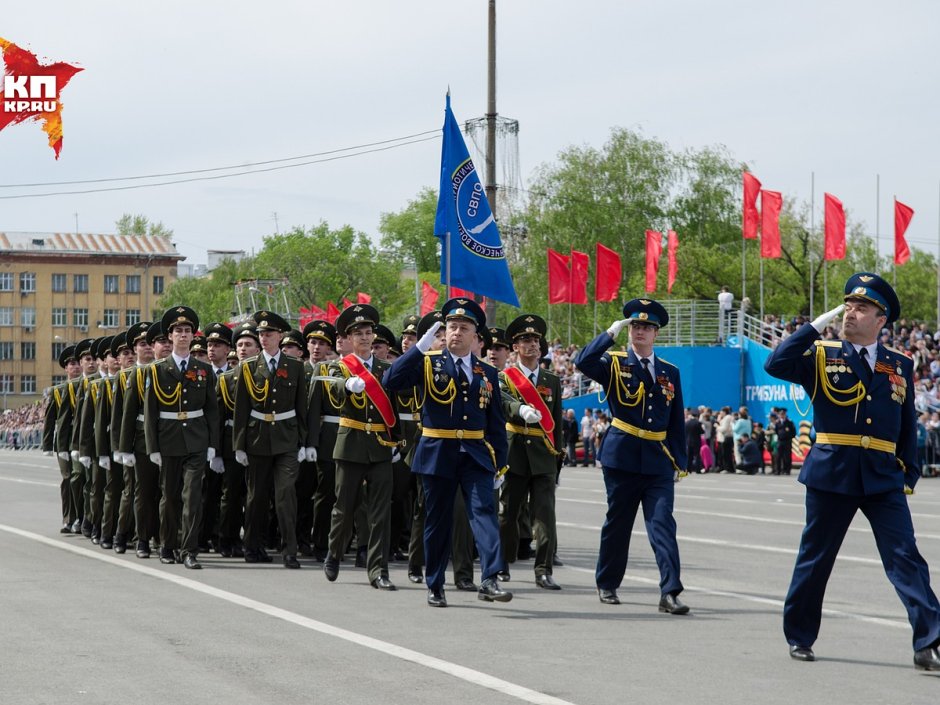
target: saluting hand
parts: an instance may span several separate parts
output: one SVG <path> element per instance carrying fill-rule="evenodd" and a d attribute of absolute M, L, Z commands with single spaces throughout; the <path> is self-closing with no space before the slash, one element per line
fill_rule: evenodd
<path fill-rule="evenodd" d="M 842 313 L 845 307 L 843 303 L 835 308 L 817 317 L 812 323 L 813 327 L 821 334 L 832 320 Z"/>
<path fill-rule="evenodd" d="M 441 321 L 435 321 L 416 344 L 416 347 L 423 353 L 427 352 L 435 341 L 436 334 L 443 324 Z"/>
<path fill-rule="evenodd" d="M 619 319 L 611 324 L 611 326 L 607 329 L 607 333 L 615 340 L 619 334 L 628 322 L 626 319 Z"/>

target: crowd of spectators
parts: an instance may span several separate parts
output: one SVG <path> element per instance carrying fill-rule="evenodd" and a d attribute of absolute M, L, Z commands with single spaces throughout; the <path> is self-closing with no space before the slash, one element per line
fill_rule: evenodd
<path fill-rule="evenodd" d="M 45 403 L 43 399 L 34 403 L 28 404 L 12 409 L 7 409 L 0 413 L 0 447 L 13 449 L 15 450 L 40 448 L 41 441 Z"/>

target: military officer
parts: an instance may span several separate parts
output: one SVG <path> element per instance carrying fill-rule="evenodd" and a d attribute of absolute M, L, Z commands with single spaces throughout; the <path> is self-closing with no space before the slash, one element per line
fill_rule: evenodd
<path fill-rule="evenodd" d="M 632 529 L 638 508 L 642 504 L 646 529 L 661 574 L 659 611 L 673 614 L 687 614 L 690 609 L 677 598 L 683 588 L 680 578 L 680 563 L 673 512 L 674 484 L 685 472 L 687 448 L 685 441 L 682 394 L 679 369 L 655 354 L 653 348 L 659 329 L 668 324 L 668 314 L 662 305 L 651 299 L 633 299 L 623 306 L 624 319 L 617 321 L 579 352 L 574 363 L 583 373 L 604 386 L 613 422 L 603 442 L 600 458 L 608 497 L 608 511 L 602 530 L 596 577 L 600 602 L 619 605 L 617 591 L 625 572 Z M 626 352 L 607 352 L 627 324 L 630 328 L 630 350 Z"/>
<path fill-rule="evenodd" d="M 517 355 L 517 363 L 507 367 L 499 374 L 504 396 L 504 411 L 508 419 L 509 469 L 501 492 L 500 531 L 501 544 L 508 564 L 515 562 L 519 542 L 519 519 L 523 505 L 529 498 L 531 523 L 536 540 L 535 577 L 537 587 L 552 590 L 561 589 L 552 576 L 552 560 L 558 542 L 555 515 L 555 480 L 563 449 L 561 426 L 562 409 L 560 379 L 555 375 L 540 368 L 540 343 L 547 331 L 545 320 L 535 314 L 523 314 L 509 324 L 505 332 Z"/>
<path fill-rule="evenodd" d="M 511 349 L 505 330 L 497 327 L 490 327 L 489 331 L 492 342 L 487 351 L 487 359 L 497 370 L 501 371 L 506 367 Z"/>
<path fill-rule="evenodd" d="M 226 439 L 231 446 L 231 425 L 225 427 L 226 409 L 221 394 L 221 375 L 229 369 L 227 356 L 231 348 L 232 330 L 222 323 L 213 323 L 206 326 L 203 335 L 194 337 L 190 352 L 195 355 L 201 346 L 206 352 L 206 360 L 212 368 L 216 383 L 216 391 L 219 409 L 220 431 L 220 445 L 209 467 L 210 471 L 205 475 L 203 489 L 203 499 L 202 522 L 199 541 L 200 546 L 221 552 L 221 546 L 219 521 L 226 451 L 233 459 L 233 452 L 225 447 Z"/>
<path fill-rule="evenodd" d="M 116 446 L 112 446 L 112 421 L 114 414 L 114 403 L 122 364 L 133 364 L 133 358 L 128 359 L 125 330 L 112 337 L 106 359 L 108 367 L 106 378 L 99 384 L 98 391 L 104 393 L 96 406 L 95 421 L 95 446 L 99 468 L 104 476 L 103 486 L 102 525 L 100 544 L 102 549 L 109 550 L 113 548 L 113 540 L 118 521 L 121 496 L 123 491 L 124 469 L 123 464 L 111 458 Z"/>
<path fill-rule="evenodd" d="M 203 479 L 207 460 L 214 458 L 219 442 L 218 413 L 214 376 L 209 365 L 194 358 L 190 353 L 190 346 L 194 332 L 198 329 L 198 317 L 195 311 L 185 305 L 167 309 L 162 318 L 161 327 L 173 345 L 170 356 L 151 365 L 145 383 L 145 440 L 150 460 L 161 468 L 160 533 L 160 562 L 173 565 L 180 558 L 187 569 L 198 569 L 202 567 L 198 560 L 198 534 L 201 521 Z"/>
<path fill-rule="evenodd" d="M 784 608 L 784 632 L 794 660 L 815 661 L 812 647 L 818 635 L 825 588 L 840 547 L 855 514 L 861 510 L 870 522 L 885 571 L 906 609 L 913 629 L 914 666 L 920 670 L 940 671 L 940 604 L 929 584 L 929 568 L 916 547 L 913 525 L 905 491 L 912 492 L 920 474 L 917 453 L 912 361 L 906 355 L 877 343 L 881 329 L 897 320 L 901 307 L 895 291 L 882 277 L 865 271 L 849 277 L 844 290 L 844 304 L 804 325 L 775 349 L 764 365 L 768 373 L 804 387 L 811 396 L 817 440 L 802 466 L 798 480 L 806 486 L 806 523 Z M 844 309 L 842 340 L 820 340 L 821 331 Z"/>
<path fill-rule="evenodd" d="M 69 453 L 68 444 L 76 398 L 76 383 L 81 377 L 81 367 L 76 357 L 76 345 L 68 345 L 60 354 L 58 360 L 60 367 L 65 370 L 67 379 L 64 383 L 54 386 L 45 413 L 42 441 L 42 449 L 46 454 L 55 452 L 61 475 L 60 491 L 63 523 L 60 533 L 70 533 L 75 522 L 79 520 L 81 514 L 72 497 L 71 486 L 72 462 Z"/>
<path fill-rule="evenodd" d="M 306 459 L 307 413 L 307 385 L 302 361 L 281 353 L 279 347 L 282 335 L 291 328 L 281 316 L 269 311 L 259 311 L 254 314 L 255 328 L 262 348 L 261 354 L 240 363 L 236 379 L 233 442 L 237 462 L 246 468 L 245 562 L 271 562 L 263 543 L 272 486 L 278 523 L 284 546 L 282 560 L 285 568 L 298 569 L 296 528 L 297 502 L 295 486 L 300 461 Z"/>
<path fill-rule="evenodd" d="M 379 322 L 378 311 L 369 304 L 355 304 L 343 310 L 336 321 L 336 329 L 350 339 L 353 351 L 330 365 L 330 375 L 335 378 L 329 391 L 341 402 L 339 428 L 333 454 L 336 465 L 336 501 L 332 513 L 328 553 L 323 568 L 328 581 L 335 581 L 339 570 L 339 562 L 349 541 L 355 518 L 354 514 L 364 482 L 366 486 L 366 527 L 361 527 L 360 543 L 365 537 L 367 546 L 366 566 L 370 583 L 375 589 L 396 590 L 388 575 L 390 516 L 392 488 L 392 457 L 398 446 L 397 418 L 391 401 L 383 386 L 383 379 L 390 365 L 371 354 L 375 327 Z"/>
<path fill-rule="evenodd" d="M 463 495 L 480 556 L 482 581 L 478 594 L 479 599 L 487 601 L 510 601 L 513 595 L 499 586 L 495 575 L 506 567 L 500 548 L 498 523 L 493 487 L 495 472 L 506 467 L 507 451 L 504 416 L 499 398 L 499 383 L 497 370 L 470 353 L 479 328 L 485 325 L 485 315 L 479 305 L 470 299 L 454 298 L 444 304 L 441 311 L 446 322 L 446 351 L 426 356 L 442 323 L 435 322 L 412 349 L 394 362 L 388 376 L 388 388 L 393 391 L 415 388 L 424 398 L 421 435 L 412 459 L 412 472 L 420 474 L 425 493 L 426 521 L 424 536 L 429 605 L 440 608 L 447 605 L 443 587 L 446 567 L 451 547 L 455 495 L 459 488 Z"/>
<path fill-rule="evenodd" d="M 100 438 L 99 433 L 106 434 L 99 422 L 104 409 L 110 410 L 108 370 L 110 361 L 110 347 L 112 336 L 103 336 L 96 339 L 92 345 L 91 352 L 96 361 L 97 373 L 90 377 L 79 415 L 78 440 L 79 461 L 85 469 L 85 488 L 88 499 L 88 517 L 91 523 L 91 539 L 93 544 L 98 545 L 101 539 L 101 528 L 103 516 L 104 491 L 106 480 L 106 466 L 101 464 L 96 448 Z"/>

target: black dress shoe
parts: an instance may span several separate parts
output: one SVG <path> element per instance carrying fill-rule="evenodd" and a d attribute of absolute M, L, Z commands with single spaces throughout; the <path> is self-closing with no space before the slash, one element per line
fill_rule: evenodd
<path fill-rule="evenodd" d="M 791 645 L 789 651 L 790 657 L 795 660 L 807 662 L 812 662 L 816 660 L 815 655 L 811 647 L 795 645 Z"/>
<path fill-rule="evenodd" d="M 283 555 L 283 564 L 285 568 L 292 569 L 300 569 L 301 565 L 295 555 Z"/>
<path fill-rule="evenodd" d="M 150 558 L 151 552 L 149 541 L 143 540 L 137 541 L 136 552 L 137 557 L 141 559 Z"/>
<path fill-rule="evenodd" d="M 118 554 L 125 554 L 127 546 L 125 538 L 122 536 L 115 536 L 113 543 L 113 550 Z"/>
<path fill-rule="evenodd" d="M 71 533 L 76 534 L 82 533 L 81 532 L 82 523 L 80 519 L 76 519 L 71 525 Z"/>
<path fill-rule="evenodd" d="M 257 551 L 251 550 L 246 550 L 243 557 L 246 563 L 252 563 L 252 564 L 261 562 Z"/>
<path fill-rule="evenodd" d="M 418 571 L 417 572 L 409 571 L 408 576 L 409 581 L 416 584 L 420 584 L 423 583 L 424 579 L 422 572 Z"/>
<path fill-rule="evenodd" d="M 455 581 L 455 586 L 458 591 L 465 591 L 472 592 L 478 589 L 477 585 L 471 580 L 466 578 L 462 578 Z"/>
<path fill-rule="evenodd" d="M 391 560 L 395 562 L 403 562 L 407 560 L 407 555 L 400 550 L 396 550 L 391 557 Z"/>
<path fill-rule="evenodd" d="M 561 586 L 555 581 L 551 575 L 544 574 L 536 576 L 536 585 L 540 588 L 551 590 L 562 590 Z"/>
<path fill-rule="evenodd" d="M 111 550 L 113 547 L 113 540 L 110 538 L 101 538 L 99 542 L 100 547 L 105 550 Z"/>
<path fill-rule="evenodd" d="M 92 533 L 93 527 L 89 519 L 83 519 L 81 525 L 81 534 L 87 538 L 92 538 Z"/>
<path fill-rule="evenodd" d="M 554 554 L 552 560 L 552 565 L 555 567 L 559 567 L 564 566 L 564 563 L 559 559 L 557 554 Z"/>
<path fill-rule="evenodd" d="M 239 543 L 233 543 L 231 549 L 231 556 L 234 558 L 242 558 L 246 555 L 243 546 Z"/>
<path fill-rule="evenodd" d="M 328 581 L 332 582 L 337 579 L 339 570 L 339 561 L 331 556 L 328 556 L 324 563 L 324 573 Z"/>
<path fill-rule="evenodd" d="M 221 557 L 230 558 L 232 557 L 232 547 L 231 542 L 224 540 L 220 540 L 219 545 L 219 553 Z"/>
<path fill-rule="evenodd" d="M 689 611 L 689 607 L 680 601 L 677 595 L 669 594 L 662 596 L 659 605 L 659 611 L 665 613 L 677 615 L 686 615 Z"/>
<path fill-rule="evenodd" d="M 100 541 L 100 537 L 93 533 L 91 536 L 91 541 L 93 545 L 99 545 Z"/>
<path fill-rule="evenodd" d="M 507 568 L 507 570 L 498 571 L 496 575 L 496 579 L 501 582 L 508 582 L 511 578 L 510 573 Z"/>
<path fill-rule="evenodd" d="M 273 558 L 268 554 L 264 548 L 260 548 L 256 553 L 259 563 L 269 563 L 273 562 Z"/>
<path fill-rule="evenodd" d="M 396 586 L 391 582 L 387 576 L 380 576 L 369 582 L 373 588 L 382 590 L 393 591 L 397 590 Z"/>
<path fill-rule="evenodd" d="M 184 559 L 183 562 L 184 567 L 188 569 L 201 569 L 202 565 L 198 561 L 194 554 L 187 554 Z"/>
<path fill-rule="evenodd" d="M 71 528 L 71 524 L 65 524 L 64 526 L 60 528 L 60 532 L 59 533 L 63 534 L 67 534 L 72 533 Z"/>
<path fill-rule="evenodd" d="M 447 603 L 443 589 L 440 590 L 430 589 L 428 590 L 427 601 L 428 605 L 434 607 L 447 607 Z"/>
<path fill-rule="evenodd" d="M 313 557 L 314 551 L 312 547 L 308 544 L 300 544 L 298 547 L 299 554 L 305 557 Z"/>
<path fill-rule="evenodd" d="M 478 599 L 491 602 L 495 601 L 502 602 L 510 602 L 513 596 L 511 592 L 503 590 L 496 579 L 492 578 L 484 579 L 478 591 Z"/>
<path fill-rule="evenodd" d="M 940 650 L 936 646 L 922 649 L 915 651 L 913 658 L 915 669 L 927 671 L 940 671 Z"/>
<path fill-rule="evenodd" d="M 367 550 L 365 547 L 361 547 L 357 550 L 355 562 L 355 567 L 360 568 L 365 568 L 367 563 Z"/>
<path fill-rule="evenodd" d="M 172 550 L 164 548 L 160 548 L 160 562 L 164 564 L 174 564 L 175 562 L 174 554 Z"/>
<path fill-rule="evenodd" d="M 609 590 L 598 588 L 598 594 L 600 602 L 604 604 L 619 605 L 620 601 L 618 596 L 615 590 Z"/>

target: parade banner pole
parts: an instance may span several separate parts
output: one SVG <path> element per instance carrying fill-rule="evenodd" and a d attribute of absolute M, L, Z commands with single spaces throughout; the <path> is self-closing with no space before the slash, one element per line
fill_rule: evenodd
<path fill-rule="evenodd" d="M 593 316 L 593 337 L 597 337 L 597 297 L 595 296 Z"/>
<path fill-rule="evenodd" d="M 809 282 L 809 313 L 810 319 L 814 319 L 814 288 L 813 265 L 812 248 L 808 247 L 808 254 Z M 815 173 L 811 171 L 811 214 L 810 245 L 815 235 L 815 212 L 814 207 L 815 179 Z"/>
<path fill-rule="evenodd" d="M 937 273 L 938 277 L 937 286 L 937 325 L 940 330 L 940 220 L 938 220 L 938 256 Z M 940 191 L 938 191 L 938 214 L 940 214 Z"/>
<path fill-rule="evenodd" d="M 572 319 L 572 305 L 569 301 L 568 320 L 568 335 L 567 337 L 569 345 L 571 341 Z"/>
<path fill-rule="evenodd" d="M 760 273 L 759 277 L 760 285 L 760 319 L 762 323 L 764 320 L 764 259 L 761 255 L 760 262 Z"/>
<path fill-rule="evenodd" d="M 746 251 L 746 239 L 742 239 L 742 258 L 741 262 L 742 274 L 742 290 L 741 299 L 743 300 L 746 296 L 746 257 L 745 259 Z"/>
<path fill-rule="evenodd" d="M 875 273 L 879 273 L 880 261 L 880 174 L 876 174 L 876 234 L 875 238 L 876 244 L 876 254 Z"/>
<path fill-rule="evenodd" d="M 445 234 L 446 264 L 445 274 L 446 278 L 445 286 L 447 291 L 447 297 L 448 299 L 452 298 L 451 289 L 451 234 L 449 230 Z"/>

